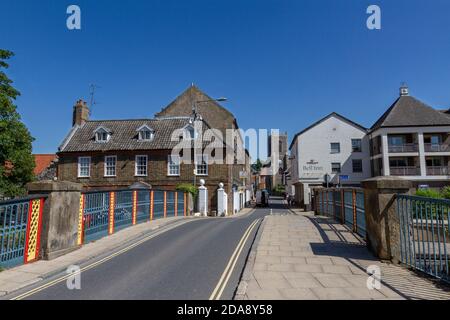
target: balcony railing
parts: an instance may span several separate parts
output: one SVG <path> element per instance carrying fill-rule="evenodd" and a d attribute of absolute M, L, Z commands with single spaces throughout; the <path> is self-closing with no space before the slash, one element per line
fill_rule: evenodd
<path fill-rule="evenodd" d="M 391 167 L 390 170 L 390 175 L 395 176 L 419 176 L 420 174 L 420 168 L 416 167 Z"/>
<path fill-rule="evenodd" d="M 446 144 L 436 144 L 426 143 L 425 146 L 425 152 L 450 152 L 450 146 Z"/>
<path fill-rule="evenodd" d="M 450 175 L 450 168 L 448 167 L 440 166 L 437 166 L 433 167 L 427 167 L 426 169 L 427 175 L 432 176 L 443 176 Z"/>
<path fill-rule="evenodd" d="M 418 144 L 414 143 L 409 143 L 411 144 L 395 145 L 389 145 L 388 148 L 389 152 L 392 153 L 401 153 L 414 152 L 418 152 Z"/>

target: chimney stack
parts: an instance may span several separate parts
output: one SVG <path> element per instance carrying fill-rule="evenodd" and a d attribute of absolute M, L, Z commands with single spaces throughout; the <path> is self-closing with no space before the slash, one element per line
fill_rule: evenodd
<path fill-rule="evenodd" d="M 406 83 L 403 83 L 400 88 L 400 96 L 408 96 L 409 94 L 409 89 Z"/>
<path fill-rule="evenodd" d="M 80 99 L 81 100 L 78 100 L 73 108 L 73 121 L 72 126 L 78 125 L 82 125 L 87 121 L 89 120 L 89 109 L 86 102 Z"/>

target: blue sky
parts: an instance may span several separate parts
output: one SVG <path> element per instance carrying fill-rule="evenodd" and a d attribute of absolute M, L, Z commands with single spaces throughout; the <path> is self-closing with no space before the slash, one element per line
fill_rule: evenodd
<path fill-rule="evenodd" d="M 0 47 L 16 52 L 8 73 L 22 94 L 17 103 L 19 111 L 35 139 L 34 153 L 53 153 L 71 127 L 72 105 L 79 98 L 88 99 L 90 83 L 99 85 L 96 95 L 97 102 L 92 115 L 93 119 L 112 119 L 149 117 L 166 105 L 193 82 L 211 96 L 226 96 L 230 100 L 223 105 L 233 112 L 242 128 L 276 128 L 289 133 L 289 142 L 295 133 L 334 110 L 365 126 L 370 126 L 397 97 L 400 82 L 407 81 L 411 94 L 437 108 L 450 108 L 450 0 L 421 1 L 409 0 L 370 1 L 362 0 L 271 0 L 204 0 L 176 1 L 172 0 L 122 1 L 93 0 L 49 1 L 1 0 Z M 66 27 L 66 9 L 71 4 L 79 5 L 82 12 L 82 31 L 69 31 Z M 366 28 L 366 8 L 372 4 L 380 5 L 382 12 L 382 30 L 371 31 Z"/>

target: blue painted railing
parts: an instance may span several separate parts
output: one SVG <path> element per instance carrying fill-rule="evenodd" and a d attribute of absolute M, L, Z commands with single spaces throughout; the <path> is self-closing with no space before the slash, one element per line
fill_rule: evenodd
<path fill-rule="evenodd" d="M 362 189 L 358 188 L 325 188 L 323 189 L 314 189 L 314 209 L 317 214 L 332 217 L 337 221 L 348 226 L 356 233 L 365 238 L 366 236 L 365 218 L 364 197 L 364 193 Z"/>
<path fill-rule="evenodd" d="M 168 217 L 183 216 L 187 215 L 187 206 L 186 202 L 187 196 L 184 192 L 174 191 L 148 190 L 144 189 L 135 190 L 125 189 L 127 190 L 89 192 L 83 193 L 80 203 L 81 218 L 78 244 L 86 243 L 100 238 L 119 230 L 135 224 L 157 219 Z"/>
<path fill-rule="evenodd" d="M 450 223 L 449 211 L 450 209 L 450 200 L 434 199 L 414 196 L 402 195 L 397 195 L 397 214 L 399 219 L 400 229 L 400 254 L 401 262 L 404 264 L 450 283 L 449 263 L 450 245 L 449 227 Z"/>
<path fill-rule="evenodd" d="M 39 257 L 40 241 L 42 214 L 43 207 L 46 196 L 35 195 L 33 196 L 7 201 L 0 202 L 0 267 L 10 267 L 21 264 L 36 261 Z"/>

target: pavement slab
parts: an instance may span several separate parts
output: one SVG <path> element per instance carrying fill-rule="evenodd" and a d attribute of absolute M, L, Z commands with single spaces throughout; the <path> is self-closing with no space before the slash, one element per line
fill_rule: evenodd
<path fill-rule="evenodd" d="M 311 212 L 277 209 L 276 214 L 266 216 L 258 234 L 260 240 L 254 243 L 252 250 L 255 254 L 254 263 L 247 266 L 244 273 L 253 274 L 252 281 L 248 283 L 242 278 L 239 292 L 235 295 L 236 299 L 244 300 L 248 299 L 325 300 L 403 300 L 426 299 L 450 299 L 450 289 L 427 277 L 400 266 L 378 260 L 367 248 L 364 239 L 354 233 L 346 226 L 342 225 L 327 217 L 316 216 Z M 376 265 L 381 269 L 381 288 L 367 288 L 368 278 L 367 267 Z"/>

